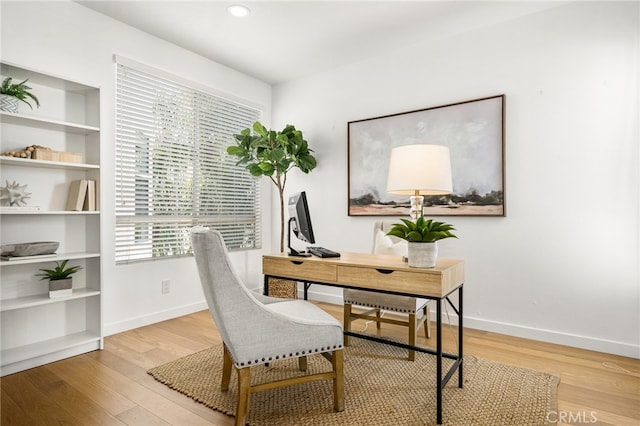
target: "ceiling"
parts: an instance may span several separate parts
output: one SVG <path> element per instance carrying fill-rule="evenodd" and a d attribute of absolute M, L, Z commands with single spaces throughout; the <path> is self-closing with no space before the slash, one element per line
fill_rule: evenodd
<path fill-rule="evenodd" d="M 183 1 L 156 1 L 138 0 L 124 1 L 76 0 L 79 4 L 217 62 L 271 84 L 283 83 L 311 74 L 365 59 L 384 52 L 457 34 L 519 17 L 563 4 L 566 0 L 546 2 L 540 1 L 287 1 L 243 1 L 239 0 Z M 239 3 L 247 6 L 252 10 L 248 17 L 236 18 L 227 13 L 227 6 Z"/>

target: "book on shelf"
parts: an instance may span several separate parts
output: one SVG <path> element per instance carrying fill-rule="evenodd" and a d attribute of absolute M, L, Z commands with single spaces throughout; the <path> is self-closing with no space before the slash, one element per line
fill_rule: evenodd
<path fill-rule="evenodd" d="M 66 207 L 66 210 L 71 211 L 96 211 L 97 207 L 97 185 L 95 180 L 83 179 L 72 181 L 69 186 L 69 190 Z"/>
<path fill-rule="evenodd" d="M 22 256 L 2 255 L 0 257 L 1 260 L 8 261 L 25 260 L 29 259 L 50 258 L 54 258 L 58 255 L 55 253 L 52 253 L 48 254 L 44 254 L 34 255 Z"/>
<path fill-rule="evenodd" d="M 69 191 L 66 206 L 66 210 L 71 211 L 79 211 L 83 210 L 84 200 L 85 200 L 88 184 L 87 180 L 83 179 L 72 181 L 69 186 Z"/>
<path fill-rule="evenodd" d="M 83 205 L 83 210 L 88 211 L 96 211 L 96 180 L 87 180 L 87 188 L 85 197 Z"/>

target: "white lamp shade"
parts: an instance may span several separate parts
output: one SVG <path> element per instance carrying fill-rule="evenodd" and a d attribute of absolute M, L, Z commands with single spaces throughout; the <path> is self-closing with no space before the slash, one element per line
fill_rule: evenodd
<path fill-rule="evenodd" d="M 452 180 L 450 152 L 448 147 L 437 145 L 418 144 L 397 147 L 392 149 L 390 159 L 387 184 L 387 192 L 394 194 L 415 195 L 417 190 L 419 195 L 440 195 L 452 193 Z"/>

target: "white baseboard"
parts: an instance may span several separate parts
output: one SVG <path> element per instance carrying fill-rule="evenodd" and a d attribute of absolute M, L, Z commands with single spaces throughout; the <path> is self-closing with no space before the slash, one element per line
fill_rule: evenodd
<path fill-rule="evenodd" d="M 640 347 L 625 343 L 566 333 L 550 330 L 539 329 L 518 325 L 503 323 L 465 316 L 464 321 L 465 328 L 469 328 L 551 343 L 634 358 L 640 359 Z M 309 299 L 339 305 L 343 304 L 342 296 L 328 293 L 323 293 L 319 285 L 316 290 L 308 292 Z M 449 317 L 446 316 L 446 308 L 442 320 L 446 323 L 450 321 L 452 325 L 458 325 L 458 316 L 445 305 L 449 310 Z M 436 318 L 432 308 L 431 319 Z M 302 298 L 302 292 L 299 292 L 299 297 Z"/>
<path fill-rule="evenodd" d="M 475 329 L 535 340 L 628 357 L 640 359 L 640 347 L 625 343 L 560 332 L 552 330 L 546 330 L 470 317 L 465 316 L 465 327 Z M 203 310 L 208 309 L 206 302 L 204 301 L 134 318 L 119 322 L 104 325 L 104 335 L 107 336 L 144 326 L 171 319 Z M 342 295 L 321 292 L 321 286 L 316 286 L 316 290 L 309 290 L 309 299 L 337 305 L 343 305 Z M 452 325 L 457 325 L 459 319 L 452 311 L 447 318 L 445 309 L 443 320 L 446 324 L 450 321 Z M 299 290 L 299 298 L 303 297 L 303 292 Z M 435 312 L 432 312 L 431 318 L 435 318 Z"/>
<path fill-rule="evenodd" d="M 123 321 L 104 325 L 104 335 L 107 336 L 152 324 L 171 319 L 208 309 L 206 301 L 202 301 L 194 304 L 182 306 L 159 312 L 153 313 L 148 315 L 140 316 Z"/>
<path fill-rule="evenodd" d="M 640 359 L 640 346 L 635 346 L 630 344 L 567 333 L 551 330 L 547 330 L 480 319 L 464 316 L 464 326 L 470 328 L 540 341 L 578 348 L 617 355 L 633 358 Z"/>

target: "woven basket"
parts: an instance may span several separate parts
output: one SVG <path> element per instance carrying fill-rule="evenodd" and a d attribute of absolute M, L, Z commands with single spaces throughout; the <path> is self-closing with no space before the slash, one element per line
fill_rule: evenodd
<path fill-rule="evenodd" d="M 284 298 L 297 299 L 297 281 L 287 280 L 281 279 L 269 278 L 268 288 L 269 296 L 274 297 Z"/>

